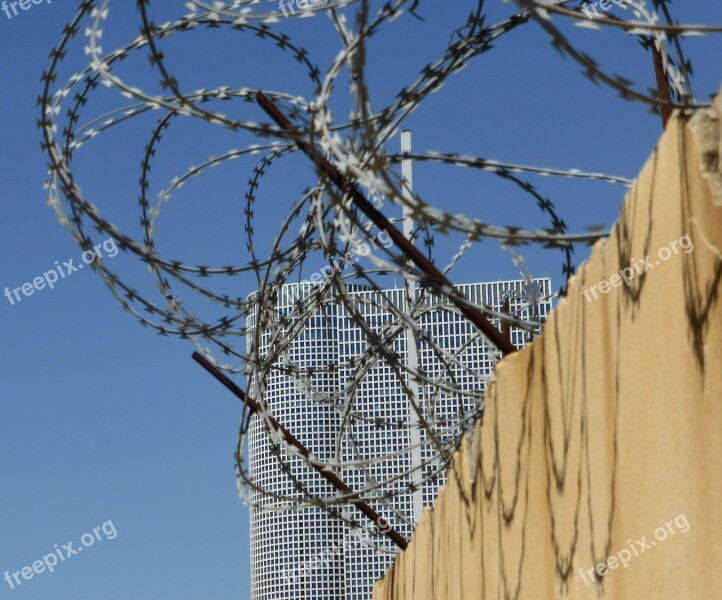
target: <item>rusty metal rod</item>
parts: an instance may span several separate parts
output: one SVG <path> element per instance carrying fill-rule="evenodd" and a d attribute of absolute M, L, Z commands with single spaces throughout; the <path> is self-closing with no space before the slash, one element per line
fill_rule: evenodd
<path fill-rule="evenodd" d="M 672 103 L 671 93 L 671 89 L 664 70 L 664 66 L 662 56 L 658 49 L 653 44 L 652 49 L 656 79 L 660 101 L 669 103 L 660 105 L 660 112 L 663 123 L 663 128 L 666 129 L 667 124 L 673 113 L 673 107 L 669 105 Z"/>
<path fill-rule="evenodd" d="M 506 340 L 510 343 L 512 343 L 511 328 L 509 321 L 502 320 L 502 334 Z M 510 301 L 507 297 L 504 302 L 501 308 L 500 312 L 506 315 L 511 315 L 510 305 Z"/>
<path fill-rule="evenodd" d="M 191 357 L 245 404 L 253 414 L 258 414 L 261 408 L 255 401 L 250 398 L 229 378 L 196 350 Z M 349 501 L 356 506 L 359 510 L 379 527 L 382 517 L 377 513 L 365 502 L 359 499 L 354 500 L 355 493 L 338 477 L 326 469 L 330 467 L 322 467 L 310 461 L 311 466 L 341 492 L 350 495 Z M 269 415 L 268 420 L 273 428 L 280 433 L 287 442 L 295 447 L 306 459 L 312 455 L 303 444 L 299 441 L 274 418 Z M 388 525 L 388 530 L 383 532 L 402 550 L 406 549 L 408 543 L 401 535 Z"/>
<path fill-rule="evenodd" d="M 379 211 L 366 199 L 356 186 L 348 182 L 337 168 L 301 137 L 292 124 L 267 96 L 261 92 L 256 92 L 256 100 L 263 109 L 279 126 L 291 135 L 298 146 L 329 178 L 341 191 L 349 194 L 358 208 L 381 230 L 385 231 L 410 260 L 433 281 L 439 285 L 453 288 L 453 285 L 433 263 L 428 259 Z M 474 324 L 485 337 L 505 355 L 516 352 L 516 348 L 488 320 L 483 313 L 470 307 L 452 294 L 449 298 L 466 318 Z"/>

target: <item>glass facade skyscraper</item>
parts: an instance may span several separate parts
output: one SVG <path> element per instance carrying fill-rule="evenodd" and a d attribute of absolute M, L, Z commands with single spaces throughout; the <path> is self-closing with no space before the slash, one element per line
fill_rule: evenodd
<path fill-rule="evenodd" d="M 364 489 L 372 482 L 378 482 L 379 497 L 390 493 L 390 499 L 369 503 L 398 532 L 409 540 L 422 507 L 432 506 L 439 489 L 444 483 L 443 462 L 422 427 L 419 438 L 413 439 L 414 426 L 392 427 L 394 421 L 413 422 L 407 392 L 412 388 L 424 416 L 434 423 L 433 435 L 443 443 L 469 428 L 483 409 L 483 391 L 498 356 L 455 309 L 437 296 L 425 295 L 418 313 L 415 353 L 409 359 L 408 336 L 389 334 L 389 324 L 398 319 L 387 306 L 405 306 L 405 289 L 372 290 L 353 285 L 349 295 L 362 321 L 350 317 L 346 304 L 325 303 L 308 321 L 277 360 L 309 374 L 302 379 L 283 367 L 268 372 L 263 383 L 264 398 L 275 418 L 318 458 L 348 464 L 337 474 L 353 489 Z M 354 528 L 320 508 L 281 511 L 251 508 L 251 572 L 252 600 L 370 600 L 373 582 L 383 575 L 393 560 L 396 548 L 387 538 L 375 534 L 371 546 L 363 542 L 364 529 Z M 300 494 L 293 478 L 301 481 L 310 495 L 331 496 L 337 491 L 301 460 L 287 452 L 283 445 L 270 443 L 264 421 L 254 416 L 250 421 L 248 441 L 249 472 L 257 486 L 291 498 Z M 505 298 L 509 298 L 512 313 L 523 320 L 544 321 L 551 308 L 551 280 L 542 277 L 529 283 L 519 280 L 457 285 L 469 301 L 499 310 Z M 410 359 L 428 383 L 410 382 L 407 370 L 382 357 L 368 365 L 357 359 L 367 352 L 369 332 L 387 336 L 383 343 L 407 366 Z M 280 291 L 276 307 L 278 313 L 288 315 L 299 298 L 307 297 L 313 284 L 287 284 Z M 353 381 L 353 414 L 347 414 L 336 405 L 317 401 L 325 393 L 331 398 Z M 254 317 L 248 317 L 249 343 L 256 333 L 259 354 L 265 355 L 272 341 L 270 331 L 256 332 Z M 338 506 L 338 513 L 362 526 L 370 525 L 356 507 Z M 519 349 L 527 341 L 525 331 L 512 326 L 512 341 Z M 415 491 L 411 465 L 420 465 L 425 483 Z M 254 504 L 272 504 L 259 491 L 250 492 Z M 258 394 L 257 381 L 249 381 L 250 392 Z M 351 465 L 358 458 L 373 462 L 360 465 Z M 416 455 L 407 449 L 421 442 Z M 313 388 L 314 400 L 307 397 Z"/>

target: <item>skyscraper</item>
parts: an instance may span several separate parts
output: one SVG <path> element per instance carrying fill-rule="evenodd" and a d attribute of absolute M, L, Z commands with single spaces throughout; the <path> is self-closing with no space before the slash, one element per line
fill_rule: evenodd
<path fill-rule="evenodd" d="M 409 539 L 423 507 L 431 506 L 444 480 L 444 462 L 427 431 L 443 445 L 470 427 L 483 409 L 483 392 L 497 358 L 470 323 L 441 298 L 415 290 L 416 300 L 421 299 L 415 347 L 409 354 L 409 337 L 392 334 L 395 316 L 389 306 L 405 306 L 406 289 L 373 290 L 353 285 L 348 293 L 357 317 L 353 319 L 346 304 L 325 303 L 309 320 L 277 360 L 282 368 L 268 372 L 263 381 L 264 398 L 275 417 L 321 460 L 340 460 L 346 465 L 338 474 L 355 491 L 378 481 L 378 501 L 369 502 L 402 536 Z M 345 518 L 361 525 L 355 529 L 319 507 L 298 511 L 251 508 L 251 565 L 252 599 L 370 600 L 373 582 L 385 572 L 394 558 L 395 546 L 383 536 L 364 535 L 367 521 L 354 506 L 336 507 Z M 301 482 L 310 495 L 331 496 L 337 491 L 302 461 L 270 441 L 263 421 L 253 416 L 249 428 L 249 473 L 258 487 L 292 498 L 300 493 L 294 478 Z M 512 313 L 523 320 L 543 321 L 551 309 L 549 278 L 542 278 L 526 283 L 522 280 L 457 285 L 469 301 L 499 309 L 508 297 Z M 277 313 L 288 316 L 297 300 L 309 296 L 311 284 L 288 284 L 281 289 L 276 305 Z M 381 335 L 393 358 L 380 357 L 369 365 L 358 359 L 368 351 L 368 335 Z M 413 423 L 408 394 L 412 389 L 424 418 L 435 425 L 431 428 L 395 427 L 394 422 Z M 259 354 L 266 355 L 272 342 L 270 331 L 256 332 L 255 317 L 248 317 L 249 345 L 256 333 Z M 342 390 L 353 394 L 353 414 L 345 414 L 338 404 L 318 402 L 319 394 L 332 398 Z M 423 384 L 410 380 L 407 369 L 399 369 L 394 357 L 422 375 Z M 512 326 L 512 343 L 521 348 L 526 340 L 525 331 Z M 273 503 L 259 491 L 251 491 L 252 501 L 265 506 Z M 249 381 L 250 392 L 258 394 L 258 381 Z M 372 463 L 361 465 L 352 464 L 360 457 Z M 359 381 L 349 392 L 347 383 Z M 311 374 L 299 378 L 299 370 Z M 364 542 L 372 536 L 374 545 Z"/>

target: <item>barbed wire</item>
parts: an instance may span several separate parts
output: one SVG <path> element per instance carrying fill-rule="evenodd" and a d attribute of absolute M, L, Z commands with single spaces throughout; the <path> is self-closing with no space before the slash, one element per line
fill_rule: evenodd
<path fill-rule="evenodd" d="M 539 26 L 561 54 L 580 64 L 585 76 L 658 113 L 675 109 L 688 112 L 707 105 L 696 101 L 691 86 L 692 64 L 683 51 L 684 37 L 721 33 L 721 26 L 674 23 L 665 0 L 615 0 L 615 5 L 632 18 L 589 12 L 583 3 L 566 0 L 516 0 L 505 18 L 488 26 L 484 0 L 470 1 L 468 19 L 450 32 L 448 46 L 384 107 L 372 97 L 374 73 L 368 68 L 368 50 L 376 35 L 395 20 L 409 15 L 424 20 L 422 0 L 338 0 L 273 10 L 259 0 L 185 3 L 186 13 L 159 25 L 152 20 L 150 0 L 137 0 L 140 34 L 108 52 L 101 45 L 113 24 L 110 0 L 84 0 L 52 51 L 40 98 L 42 146 L 49 159 L 47 201 L 82 249 L 92 249 L 95 234 L 113 237 L 123 251 L 146 265 L 158 292 L 133 284 L 99 260 L 94 268 L 124 309 L 157 334 L 189 339 L 214 366 L 233 375 L 247 375 L 250 395 L 261 407 L 255 432 L 268 446 L 288 484 L 278 489 L 247 461 L 246 445 L 251 415 L 245 405 L 236 453 L 237 473 L 244 500 L 254 507 L 282 512 L 317 506 L 359 528 L 359 519 L 341 509 L 355 499 L 379 505 L 407 530 L 414 525 L 392 500 L 440 477 L 464 434 L 482 414 L 489 368 L 480 366 L 478 348 L 484 348 L 487 366 L 500 358 L 485 335 L 467 321 L 465 309 L 477 311 L 498 327 L 507 322 L 529 339 L 543 323 L 529 316 L 545 298 L 535 297 L 508 313 L 438 283 L 396 246 L 375 244 L 378 228 L 352 203 L 347 189 L 337 187 L 315 163 L 307 163 L 314 182 L 275 215 L 284 215 L 267 252 L 259 251 L 258 232 L 269 233 L 258 217 L 259 195 L 276 165 L 300 158 L 298 138 L 317 149 L 384 214 L 404 210 L 416 225 L 411 237 L 431 260 L 440 261 L 438 238 L 454 251 L 440 270 L 446 275 L 485 240 L 495 241 L 508 254 L 527 284 L 533 280 L 517 247 L 531 245 L 559 250 L 564 277 L 573 274 L 574 244 L 591 244 L 608 234 L 598 225 L 571 232 L 557 209 L 526 177 L 546 176 L 630 186 L 631 180 L 610 174 L 528 165 L 453 152 L 388 150 L 406 121 L 428 98 L 511 31 Z M 188 262 L 160 252 L 156 243 L 159 220 L 184 184 L 236 159 L 249 162 L 250 175 L 243 197 L 245 257 L 221 266 Z M 228 31 L 272 45 L 302 67 L 314 92 L 309 98 L 293 92 L 224 85 L 187 92 L 161 47 L 171 40 L 201 29 L 216 37 Z M 405 160 L 490 173 L 525 193 L 549 227 L 501 225 L 484 221 L 476 214 L 453 214 L 406 185 L 395 166 Z M 155 120 L 144 146 L 138 179 L 139 235 L 104 218 L 96 197 L 83 194 L 77 163 L 100 138 L 148 118 Z M 624 76 L 608 71 L 571 41 L 569 27 L 587 31 L 610 29 L 639 40 L 642 50 L 657 57 L 665 87 L 645 90 Z M 239 144 L 182 169 L 151 199 L 153 169 L 169 132 L 188 120 L 237 136 Z M 325 411 L 335 422 L 326 445 L 304 456 L 272 423 L 275 408 L 267 391 L 285 377 L 306 416 Z M 339 314 L 359 333 L 354 351 L 310 366 L 298 358 L 298 343 L 311 331 L 310 322 L 332 330 Z M 306 48 L 282 31 L 289 19 L 327 17 L 338 38 L 338 51 L 323 71 Z M 359 401 L 359 389 L 382 367 L 405 405 L 391 419 Z M 221 102 L 253 111 L 260 91 L 294 124 L 293 134 L 271 123 L 232 116 L 215 108 Z M 121 62 L 145 53 L 163 91 L 154 94 L 120 73 Z M 440 312 L 465 332 L 460 347 L 447 347 L 429 321 Z M 348 81 L 353 105 L 349 119 L 339 122 L 333 113 L 334 91 Z M 314 468 L 352 477 L 355 486 L 349 494 L 321 484 Z M 427 353 L 432 370 L 407 362 L 402 345 L 410 338 Z M 114 94 L 115 108 L 87 116 L 94 98 L 107 89 Z M 368 449 L 362 429 L 394 434 L 387 447 Z M 82 45 L 86 63 L 63 83 L 58 83 L 64 63 L 78 64 L 77 45 Z M 221 316 L 204 317 L 196 307 L 199 300 L 210 302 Z M 329 276 L 311 285 L 299 285 L 320 266 Z M 406 294 L 389 293 L 389 281 L 399 277 L 406 285 Z M 412 452 L 423 452 L 423 461 L 409 462 Z M 252 295 L 239 295 L 238 290 L 256 288 Z M 402 463 L 410 468 L 384 469 Z"/>

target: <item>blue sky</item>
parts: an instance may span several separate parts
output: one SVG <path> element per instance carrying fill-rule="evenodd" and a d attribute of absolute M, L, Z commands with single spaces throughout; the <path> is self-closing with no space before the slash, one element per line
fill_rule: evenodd
<path fill-rule="evenodd" d="M 16 571 L 72 540 L 76 547 L 83 534 L 111 519 L 118 533 L 116 538 L 102 541 L 13 590 L 0 580 L 0 598 L 149 599 L 250 598 L 248 512 L 238 498 L 232 461 L 241 412 L 238 402 L 190 360 L 191 342 L 156 336 L 125 314 L 97 276 L 88 268 L 12 305 L 0 296 L 0 322 L 5 349 L 0 367 L 2 385 L 0 521 L 0 573 Z M 581 77 L 579 66 L 552 50 L 537 25 L 529 24 L 499 41 L 495 50 L 473 62 L 403 124 L 414 132 L 414 149 L 459 152 L 525 164 L 606 172 L 633 178 L 661 135 L 660 118 Z M 78 262 L 81 252 L 44 201 L 46 159 L 39 146 L 37 95 L 49 53 L 77 5 L 69 0 L 39 4 L 9 20 L 0 12 L 2 174 L 0 288 L 20 286 L 70 258 Z M 158 231 L 160 252 L 193 262 L 239 260 L 237 247 L 244 248 L 243 195 L 252 163 L 240 161 L 188 186 Z M 266 87 L 309 97 L 313 88 L 300 66 L 273 46 L 230 32 L 199 32 L 168 43 L 164 50 L 183 90 L 220 85 Z M 422 2 L 423 23 L 405 15 L 384 29 L 369 47 L 369 77 L 374 105 L 387 104 L 402 86 L 410 84 L 424 65 L 439 55 L 454 28 L 462 25 L 473 4 Z M 149 119 L 108 134 L 78 166 L 82 187 L 111 218 L 132 235 L 138 236 L 137 182 L 142 151 L 154 121 Z M 454 207 L 501 225 L 543 226 L 524 198 L 491 176 L 447 167 L 416 167 L 415 190 L 447 211 Z M 613 223 L 619 210 L 623 187 L 530 177 L 544 195 L 552 197 L 570 228 Z M 169 178 L 209 155 L 249 141 L 193 123 L 178 125 L 159 159 L 155 191 L 167 186 Z M 267 247 L 284 213 L 272 200 L 312 183 L 312 172 L 299 156 L 275 168 L 264 189 L 256 226 L 259 249 Z M 651 58 L 619 34 L 575 33 L 585 49 L 610 70 L 652 85 Z M 695 69 L 694 88 L 700 99 L 719 88 L 722 77 L 722 38 L 690 39 L 687 47 Z M 324 71 L 339 47 L 327 18 L 280 24 Z M 476 255 L 453 272 L 457 282 L 517 277 L 515 269 L 493 243 L 484 242 Z M 118 7 L 111 3 L 112 24 L 104 44 L 108 49 L 138 34 L 139 22 L 132 2 Z M 700 0 L 673 4 L 675 17 L 688 22 L 722 23 L 722 5 Z M 559 251 L 529 248 L 522 251 L 534 276 L 550 275 L 560 285 Z M 121 67 L 123 76 L 151 89 L 157 85 L 144 53 Z M 139 287 L 151 289 L 150 275 L 131 258 L 120 255 L 108 261 Z M 183 2 L 167 0 L 150 4 L 157 21 L 184 13 Z M 86 66 L 81 44 L 75 43 L 64 76 Z M 511 12 L 508 4 L 488 0 L 488 24 Z M 123 106 L 109 93 L 87 112 L 94 117 L 103 106 Z M 232 280 L 234 294 L 253 291 L 253 278 Z M 256 107 L 243 107 L 239 114 L 263 118 Z M 590 251 L 580 246 L 574 255 L 577 265 Z M 342 108 L 347 87 L 342 85 L 335 102 Z"/>

